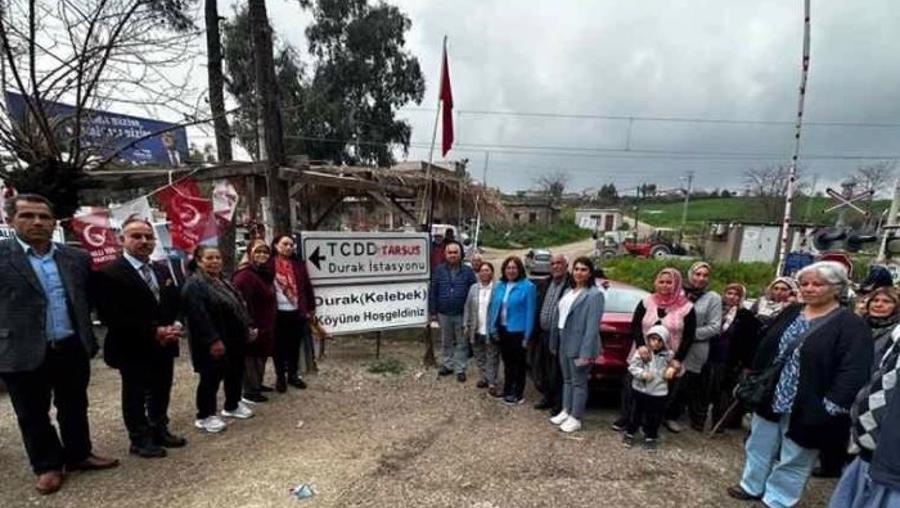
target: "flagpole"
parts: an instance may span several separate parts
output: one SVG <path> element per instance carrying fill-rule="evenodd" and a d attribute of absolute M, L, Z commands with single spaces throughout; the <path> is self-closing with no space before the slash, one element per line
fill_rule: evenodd
<path fill-rule="evenodd" d="M 433 154 L 436 142 L 436 138 L 441 111 L 441 89 L 439 84 L 436 112 L 430 149 L 426 168 L 427 194 L 427 209 L 425 221 L 426 225 L 426 232 L 431 233 L 434 209 L 434 187 L 431 175 L 433 160 Z M 445 71 L 444 66 L 447 44 L 447 36 L 445 35 L 442 42 L 441 69 L 438 80 L 442 80 Z"/>

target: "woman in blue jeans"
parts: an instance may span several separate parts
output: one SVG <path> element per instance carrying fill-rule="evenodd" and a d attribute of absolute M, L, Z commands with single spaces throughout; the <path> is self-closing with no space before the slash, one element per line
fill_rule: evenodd
<path fill-rule="evenodd" d="M 769 399 L 755 408 L 750 436 L 746 443 L 746 459 L 740 484 L 727 489 L 730 496 L 742 500 L 759 500 L 765 508 L 791 508 L 798 503 L 818 457 L 819 450 L 845 433 L 850 409 L 857 393 L 868 380 L 873 355 L 871 333 L 863 320 L 837 302 L 849 283 L 844 266 L 833 262 L 818 262 L 804 268 L 798 274 L 803 304 L 794 304 L 784 309 L 774 321 L 760 344 L 751 370 L 759 371 L 779 361 L 784 361 L 774 392 Z"/>
<path fill-rule="evenodd" d="M 573 262 L 573 287 L 564 290 L 558 304 L 558 308 L 551 321 L 549 350 L 558 356 L 563 377 L 563 390 L 562 411 L 550 419 L 552 423 L 559 426 L 560 430 L 567 433 L 579 430 L 582 426 L 582 420 L 588 396 L 588 377 L 593 360 L 601 353 L 599 327 L 604 307 L 604 296 L 594 283 L 594 266 L 590 259 L 581 256 Z"/>
<path fill-rule="evenodd" d="M 504 368 L 504 384 L 503 401 L 510 406 L 524 403 L 524 392 L 526 376 L 526 349 L 533 332 L 536 312 L 537 292 L 535 285 L 527 279 L 522 260 L 516 256 L 510 256 L 501 264 L 501 278 L 494 291 L 489 310 L 489 333 L 495 343 L 499 342 Z"/>

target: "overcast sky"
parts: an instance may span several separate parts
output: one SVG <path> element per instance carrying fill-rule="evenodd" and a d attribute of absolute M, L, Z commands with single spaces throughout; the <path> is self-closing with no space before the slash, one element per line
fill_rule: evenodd
<path fill-rule="evenodd" d="M 537 176 L 561 170 L 569 174 L 573 191 L 612 182 L 622 191 L 631 191 L 640 182 L 655 182 L 662 188 L 678 187 L 687 171 L 694 170 L 698 187 L 742 189 L 745 169 L 787 162 L 790 156 L 800 80 L 802 25 L 802 0 L 711 0 L 671 1 L 558 0 L 554 2 L 467 0 L 454 1 L 393 0 L 413 21 L 406 46 L 420 61 L 428 87 L 423 103 L 401 113 L 414 125 L 410 160 L 427 159 L 437 97 L 442 35 L 448 35 L 458 146 L 447 155 L 450 159 L 469 158 L 471 172 L 480 180 L 488 151 L 487 183 L 507 191 L 532 187 Z M 895 0 L 818 0 L 813 2 L 811 65 L 806 107 L 807 122 L 889 123 L 894 126 L 806 125 L 802 137 L 801 162 L 808 175 L 818 174 L 820 190 L 868 161 L 847 158 L 861 156 L 900 155 L 900 11 Z M 290 0 L 268 2 L 276 33 L 300 49 L 306 47 L 304 30 L 310 19 Z M 629 120 L 503 115 L 497 112 L 636 117 L 629 130 Z M 784 123 L 708 123 L 650 120 L 646 118 L 710 119 Z M 221 13 L 230 15 L 233 0 L 220 1 Z"/>

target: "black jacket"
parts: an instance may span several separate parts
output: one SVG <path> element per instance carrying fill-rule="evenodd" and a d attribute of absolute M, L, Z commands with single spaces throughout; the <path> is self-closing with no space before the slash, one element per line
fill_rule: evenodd
<path fill-rule="evenodd" d="M 798 387 L 791 414 L 787 436 L 801 446 L 811 449 L 821 449 L 846 435 L 850 421 L 847 415 L 833 416 L 826 412 L 823 402 L 825 398 L 843 408 L 850 409 L 858 392 L 869 380 L 873 354 L 871 332 L 864 320 L 845 308 L 840 308 L 830 320 L 807 337 L 801 347 Z M 794 304 L 782 311 L 769 328 L 761 343 L 754 359 L 753 370 L 762 370 L 776 359 L 780 337 L 802 310 L 803 304 Z M 771 412 L 771 400 L 763 404 L 759 416 L 776 422 L 780 416 Z"/>
<path fill-rule="evenodd" d="M 888 410 L 884 417 L 878 439 L 878 444 L 871 461 L 870 474 L 873 480 L 881 484 L 886 485 L 895 490 L 900 490 L 900 389 L 894 389 L 892 399 L 886 402 Z"/>
<path fill-rule="evenodd" d="M 97 275 L 98 287 L 97 303 L 101 319 L 108 328 L 103 348 L 105 363 L 114 368 L 145 364 L 157 358 L 178 356 L 179 350 L 177 342 L 163 346 L 156 340 L 156 327 L 172 325 L 178 317 L 180 305 L 180 289 L 168 270 L 155 264 L 151 264 L 160 289 L 160 301 L 158 302 L 142 277 L 126 258 L 121 257 L 103 268 Z"/>
<path fill-rule="evenodd" d="M 192 361 L 195 371 L 200 372 L 215 362 L 210 353 L 210 346 L 220 339 L 226 349 L 226 356 L 242 357 L 245 353 L 249 325 L 226 304 L 214 297 L 207 281 L 198 274 L 189 277 L 182 291 L 184 311 L 190 334 L 190 345 Z"/>
<path fill-rule="evenodd" d="M 714 363 L 725 364 L 731 370 L 750 369 L 761 338 L 760 333 L 761 323 L 749 309 L 739 308 L 736 313 L 734 320 L 729 328 L 711 341 L 709 361 Z"/>

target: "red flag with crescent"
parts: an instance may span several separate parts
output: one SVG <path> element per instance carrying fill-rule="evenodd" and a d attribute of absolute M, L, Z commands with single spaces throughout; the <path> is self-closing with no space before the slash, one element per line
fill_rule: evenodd
<path fill-rule="evenodd" d="M 213 205 L 211 200 L 200 197 L 196 183 L 192 180 L 186 180 L 165 188 L 158 193 L 160 202 L 167 215 L 173 247 L 190 253 L 200 244 L 217 237 L 217 226 L 213 212 Z"/>
<path fill-rule="evenodd" d="M 446 156 L 451 148 L 454 141 L 454 135 L 452 111 L 453 109 L 453 99 L 450 78 L 447 52 L 445 43 L 441 70 L 440 101 L 442 104 L 442 156 Z"/>
<path fill-rule="evenodd" d="M 73 217 L 71 221 L 72 228 L 82 246 L 91 256 L 93 269 L 97 270 L 106 264 L 116 259 L 119 251 L 119 242 L 111 226 L 109 210 L 104 208 L 100 209 L 96 208 L 89 213 Z"/>

